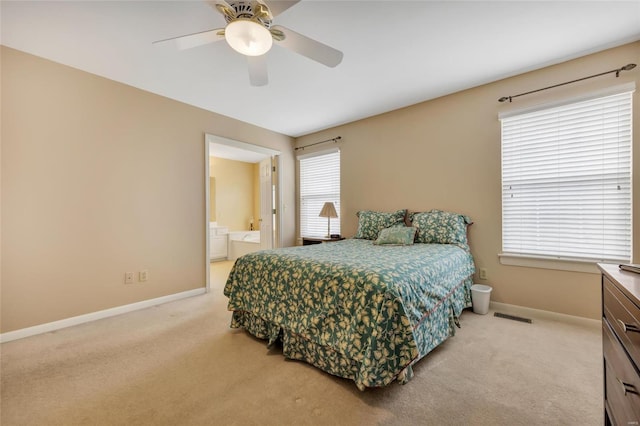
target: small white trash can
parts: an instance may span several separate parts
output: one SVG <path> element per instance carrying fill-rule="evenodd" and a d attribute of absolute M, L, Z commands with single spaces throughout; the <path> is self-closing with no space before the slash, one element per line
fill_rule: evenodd
<path fill-rule="evenodd" d="M 473 310 L 474 313 L 483 315 L 488 313 L 489 310 L 490 296 L 492 289 L 492 287 L 485 285 L 477 284 L 471 285 L 471 291 Z"/>

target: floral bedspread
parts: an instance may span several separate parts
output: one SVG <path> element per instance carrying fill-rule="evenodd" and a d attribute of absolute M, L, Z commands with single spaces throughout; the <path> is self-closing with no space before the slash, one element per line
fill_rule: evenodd
<path fill-rule="evenodd" d="M 471 306 L 470 289 L 474 265 L 471 253 L 457 246 L 445 244 L 416 244 L 408 246 L 376 246 L 370 240 L 348 239 L 344 241 L 255 252 L 237 259 L 223 291 L 229 299 L 228 310 L 233 311 L 231 328 L 244 328 L 257 337 L 273 342 L 282 339 L 284 356 L 306 361 L 332 374 L 354 380 L 359 388 L 383 386 L 396 379 L 404 382 L 412 376 L 411 365 L 453 334 L 458 317 L 464 308 Z"/>

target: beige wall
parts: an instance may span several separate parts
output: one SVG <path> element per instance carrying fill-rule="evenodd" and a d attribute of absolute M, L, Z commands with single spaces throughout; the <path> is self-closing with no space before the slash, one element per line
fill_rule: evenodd
<path fill-rule="evenodd" d="M 255 206 L 254 173 L 255 164 L 251 163 L 211 157 L 210 171 L 216 182 L 216 197 L 215 204 L 217 225 L 228 227 L 230 231 L 248 230 L 250 220 L 254 213 Z"/>
<path fill-rule="evenodd" d="M 489 278 L 485 282 L 493 286 L 492 300 L 506 303 L 590 318 L 598 318 L 600 314 L 599 275 L 591 274 L 500 265 L 498 257 L 501 247 L 501 203 L 500 132 L 499 113 L 574 96 L 583 93 L 634 81 L 638 87 L 640 80 L 639 67 L 616 78 L 613 74 L 516 99 L 512 104 L 496 102 L 500 97 L 524 92 L 617 68 L 640 59 L 640 42 L 627 45 L 500 81 L 378 116 L 298 138 L 295 144 L 299 146 L 340 135 L 343 139 L 341 146 L 341 224 L 344 236 L 354 235 L 357 227 L 356 211 L 363 209 L 390 210 L 405 208 L 418 211 L 434 208 L 445 209 L 470 215 L 476 221 L 469 231 L 471 244 L 477 267 L 487 268 Z M 634 229 L 640 229 L 640 154 L 634 157 Z M 639 86 L 635 93 L 634 129 L 637 136 L 640 132 L 640 101 Z M 640 152 L 639 138 L 634 136 L 633 151 Z M 640 247 L 640 233 L 634 232 L 634 247 Z M 640 263 L 640 250 L 636 250 L 635 261 Z"/>
<path fill-rule="evenodd" d="M 282 151 L 284 212 L 283 245 L 294 244 L 295 218 L 294 164 L 291 138 L 2 46 L 1 55 L 2 218 L 1 331 L 5 332 L 205 286 L 205 181 L 206 177 L 205 132 Z M 124 272 L 149 269 L 150 278 L 147 283 L 124 285 Z"/>

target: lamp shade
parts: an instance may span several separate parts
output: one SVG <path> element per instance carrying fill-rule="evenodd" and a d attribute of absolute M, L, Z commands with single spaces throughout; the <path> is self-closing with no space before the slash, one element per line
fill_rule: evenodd
<path fill-rule="evenodd" d="M 256 22 L 248 19 L 244 19 L 240 18 L 233 21 L 228 24 L 225 29 L 225 38 L 227 42 L 233 49 L 242 54 L 249 56 L 259 56 L 269 51 L 272 46 L 273 42 L 272 36 L 268 29 Z"/>
<path fill-rule="evenodd" d="M 319 214 L 319 217 L 336 218 L 338 217 L 335 207 L 333 202 L 325 202 L 322 209 Z"/>

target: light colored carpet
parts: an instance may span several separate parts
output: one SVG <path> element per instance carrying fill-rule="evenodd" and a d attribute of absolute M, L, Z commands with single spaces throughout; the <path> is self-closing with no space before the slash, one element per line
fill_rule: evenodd
<path fill-rule="evenodd" d="M 230 316 L 221 290 L 232 262 L 223 262 L 212 265 L 212 293 L 5 344 L 1 348 L 1 426 L 22 425 L 519 425 L 602 425 L 602 373 L 600 329 L 539 319 L 529 324 L 464 311 L 458 333 L 414 366 L 415 376 L 410 383 L 359 392 L 352 381 L 336 378 L 302 362 L 285 360 L 279 348 L 268 350 L 265 344 L 242 331 L 228 329 Z"/>

